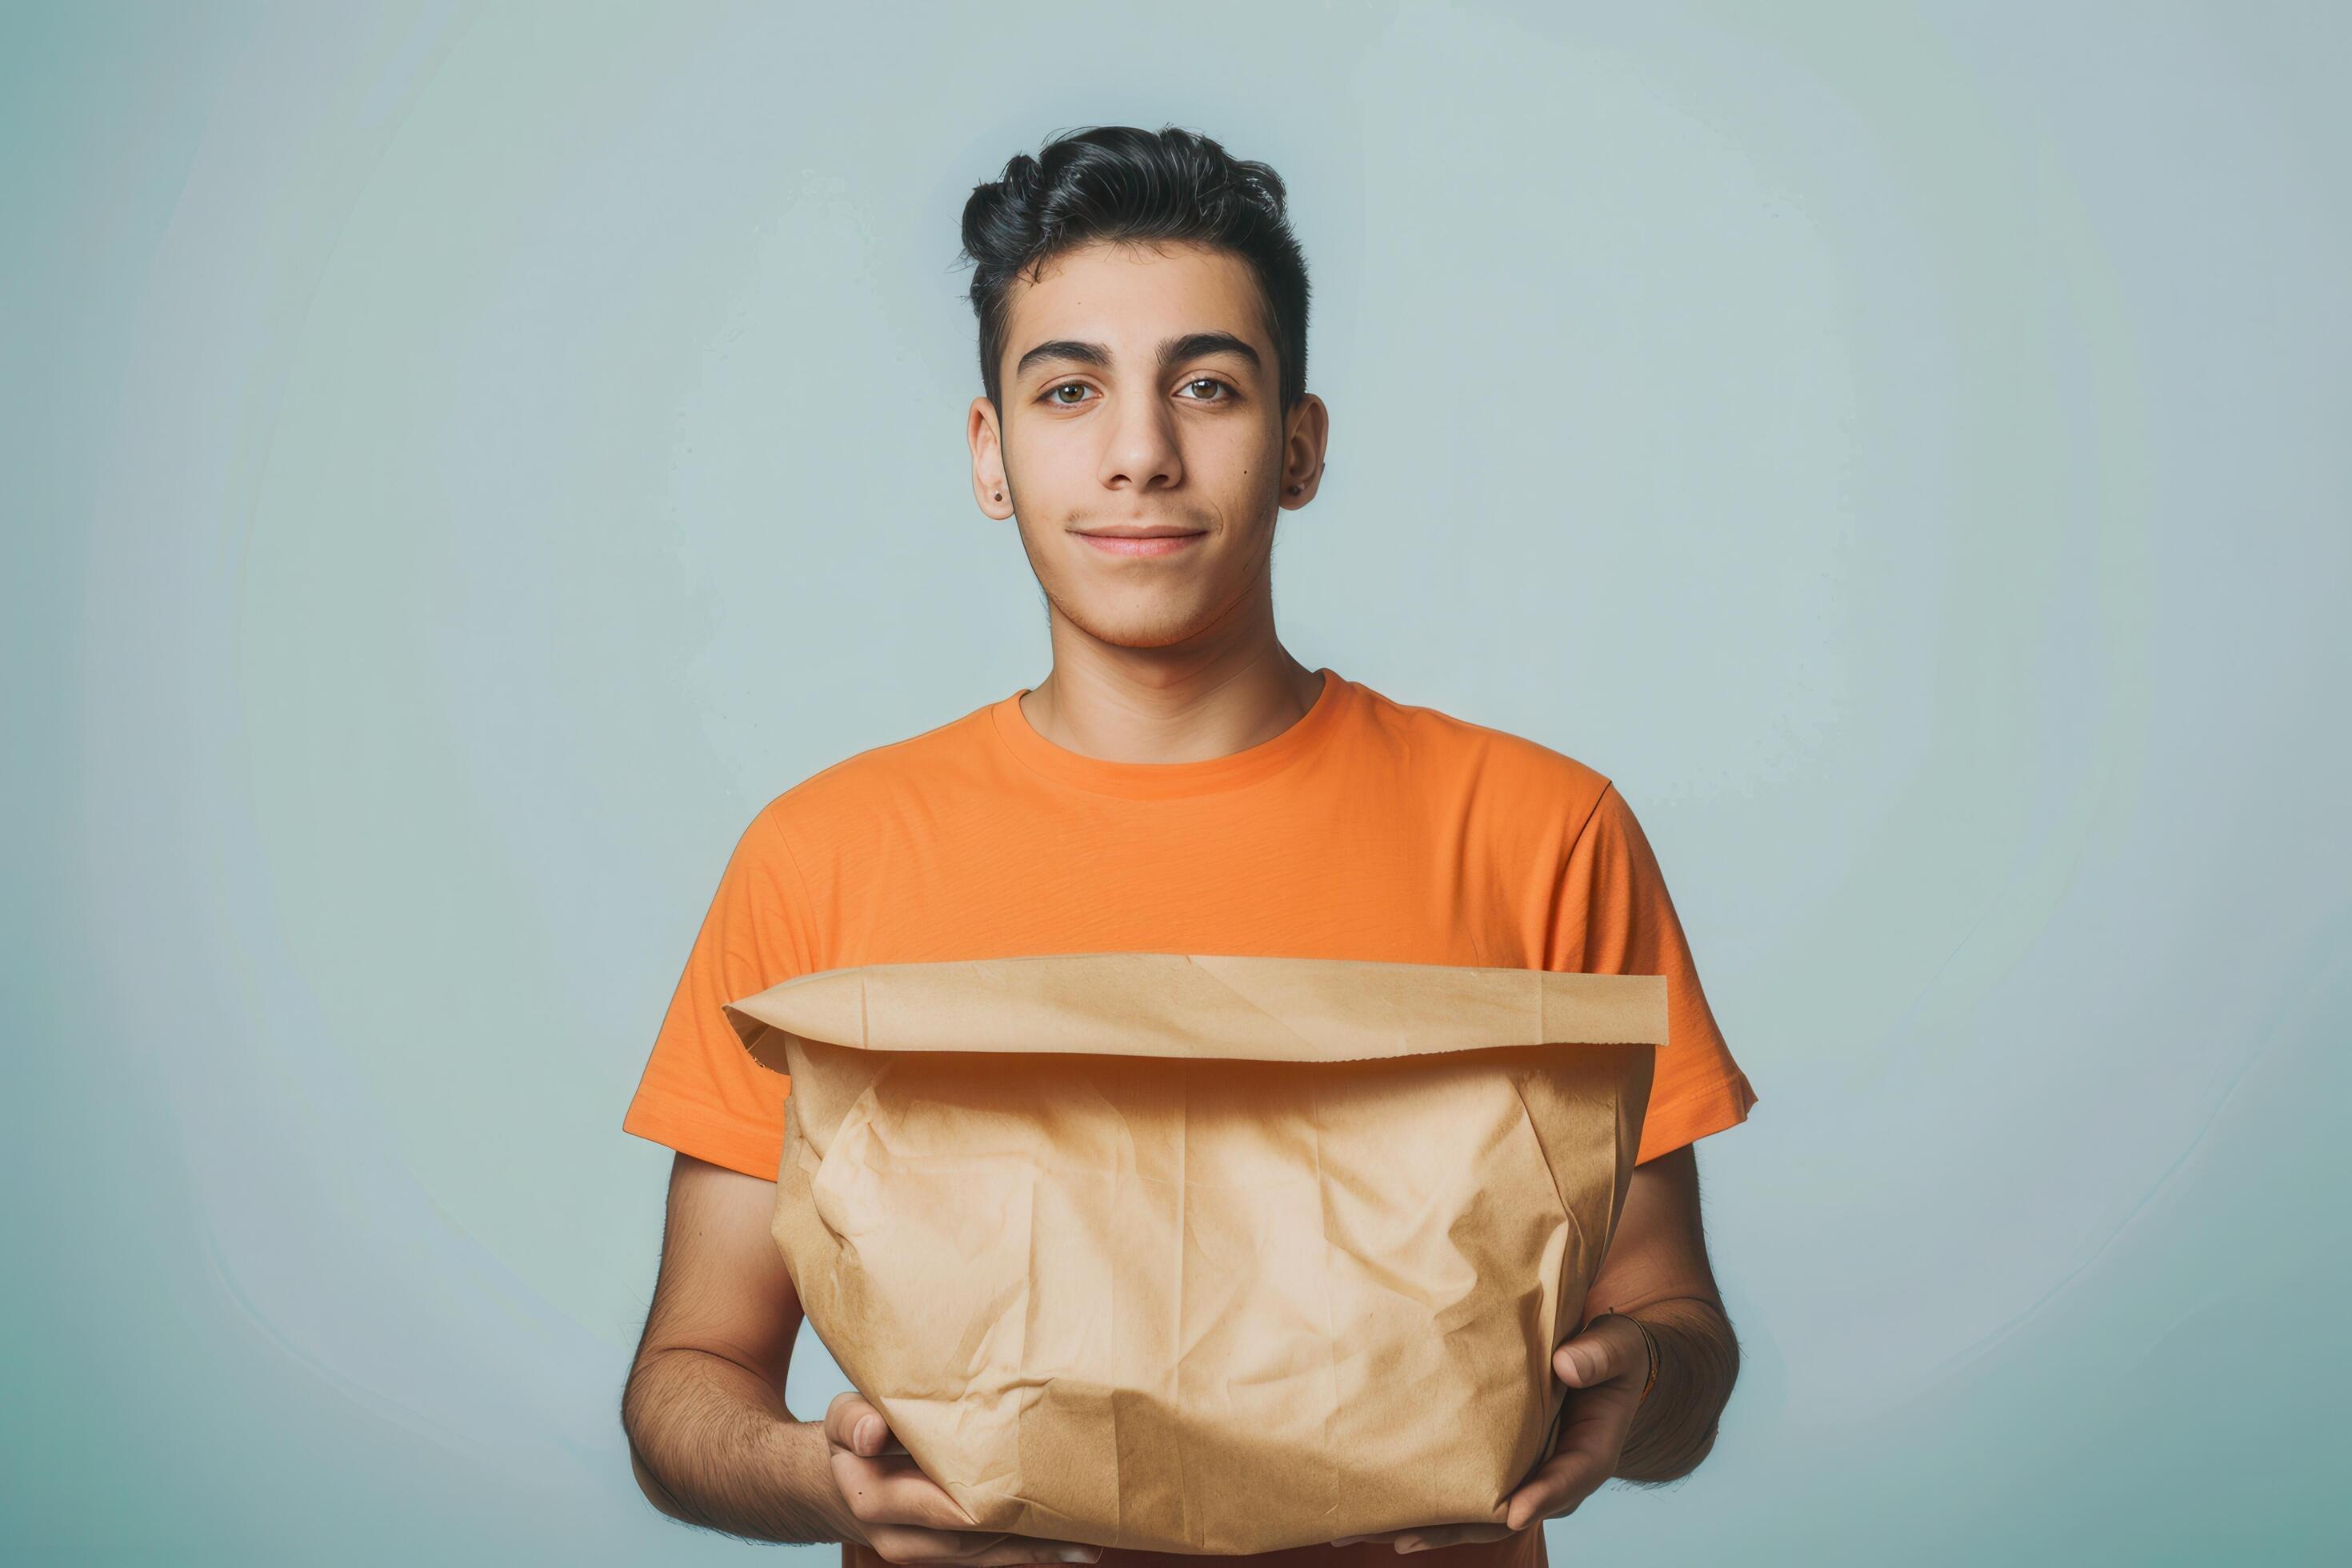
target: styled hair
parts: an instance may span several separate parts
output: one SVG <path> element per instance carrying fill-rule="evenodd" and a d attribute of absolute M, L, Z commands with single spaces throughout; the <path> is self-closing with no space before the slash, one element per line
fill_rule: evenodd
<path fill-rule="evenodd" d="M 1247 262 L 1260 285 L 1266 331 L 1277 353 L 1281 406 L 1286 413 L 1305 395 L 1308 281 L 1303 255 L 1286 217 L 1284 184 L 1270 165 L 1235 159 L 1209 137 L 1169 125 L 1155 132 L 1130 126 L 1097 126 L 1058 136 L 1034 155 L 1015 154 L 996 180 L 975 186 L 962 211 L 961 258 L 975 266 L 969 296 L 978 319 L 981 368 L 985 394 L 1002 415 L 1002 378 L 1013 285 L 1025 269 L 1034 283 L 1047 260 L 1067 250 L 1096 242 L 1192 243 L 1230 250 Z"/>

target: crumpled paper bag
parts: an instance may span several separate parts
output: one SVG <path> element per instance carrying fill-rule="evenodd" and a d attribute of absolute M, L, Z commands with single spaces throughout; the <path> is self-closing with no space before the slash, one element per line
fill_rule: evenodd
<path fill-rule="evenodd" d="M 983 1530 L 1161 1552 L 1245 1555 L 1412 1526 L 1503 1522 L 1507 1499 L 1549 1453 L 1564 1395 L 1549 1358 L 1575 1331 L 1627 1194 L 1667 1010 L 1664 978 L 1326 959 L 1118 952 L 869 965 L 802 974 L 726 1007 L 754 1058 L 792 1077 L 772 1229 L 812 1327 L 913 1458 Z"/>

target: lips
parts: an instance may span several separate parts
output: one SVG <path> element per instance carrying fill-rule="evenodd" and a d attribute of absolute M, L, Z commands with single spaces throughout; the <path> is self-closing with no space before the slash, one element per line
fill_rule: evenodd
<path fill-rule="evenodd" d="M 1205 531 L 1174 525 L 1146 525 L 1133 528 L 1107 528 L 1076 531 L 1090 537 L 1147 538 L 1184 536 Z"/>
<path fill-rule="evenodd" d="M 1090 545 L 1108 553 L 1134 558 L 1146 558 L 1176 553 L 1205 536 L 1205 531 L 1181 531 L 1160 528 L 1118 532 L 1079 532 L 1078 536 Z"/>

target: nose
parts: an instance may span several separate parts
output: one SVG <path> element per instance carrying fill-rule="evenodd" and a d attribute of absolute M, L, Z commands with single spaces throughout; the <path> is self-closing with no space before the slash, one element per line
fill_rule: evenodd
<path fill-rule="evenodd" d="M 1124 397 L 1110 422 L 1100 470 L 1101 481 L 1107 489 L 1129 488 L 1139 491 L 1173 487 L 1181 481 L 1181 452 L 1175 436 L 1172 413 L 1155 397 Z"/>

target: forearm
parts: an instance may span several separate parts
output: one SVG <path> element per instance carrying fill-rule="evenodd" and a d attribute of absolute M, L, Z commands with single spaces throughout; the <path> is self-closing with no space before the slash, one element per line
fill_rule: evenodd
<path fill-rule="evenodd" d="M 1714 1303 L 1699 1300 L 1676 1298 L 1656 1301 L 1629 1310 L 1658 1340 L 1660 1363 L 1656 1384 L 1639 1410 L 1614 1475 L 1635 1483 L 1658 1484 L 1680 1479 L 1695 1469 L 1713 1446 L 1719 1418 L 1738 1375 L 1738 1348 L 1729 1321 Z"/>
<path fill-rule="evenodd" d="M 634 1370 L 623 1397 L 623 1422 L 641 1484 L 661 1510 L 688 1522 L 751 1540 L 785 1543 L 864 1542 L 863 1533 L 843 1502 L 830 1474 L 829 1447 L 821 1423 L 795 1421 L 769 1381 L 743 1364 L 698 1350 L 677 1349 L 653 1353 Z"/>

